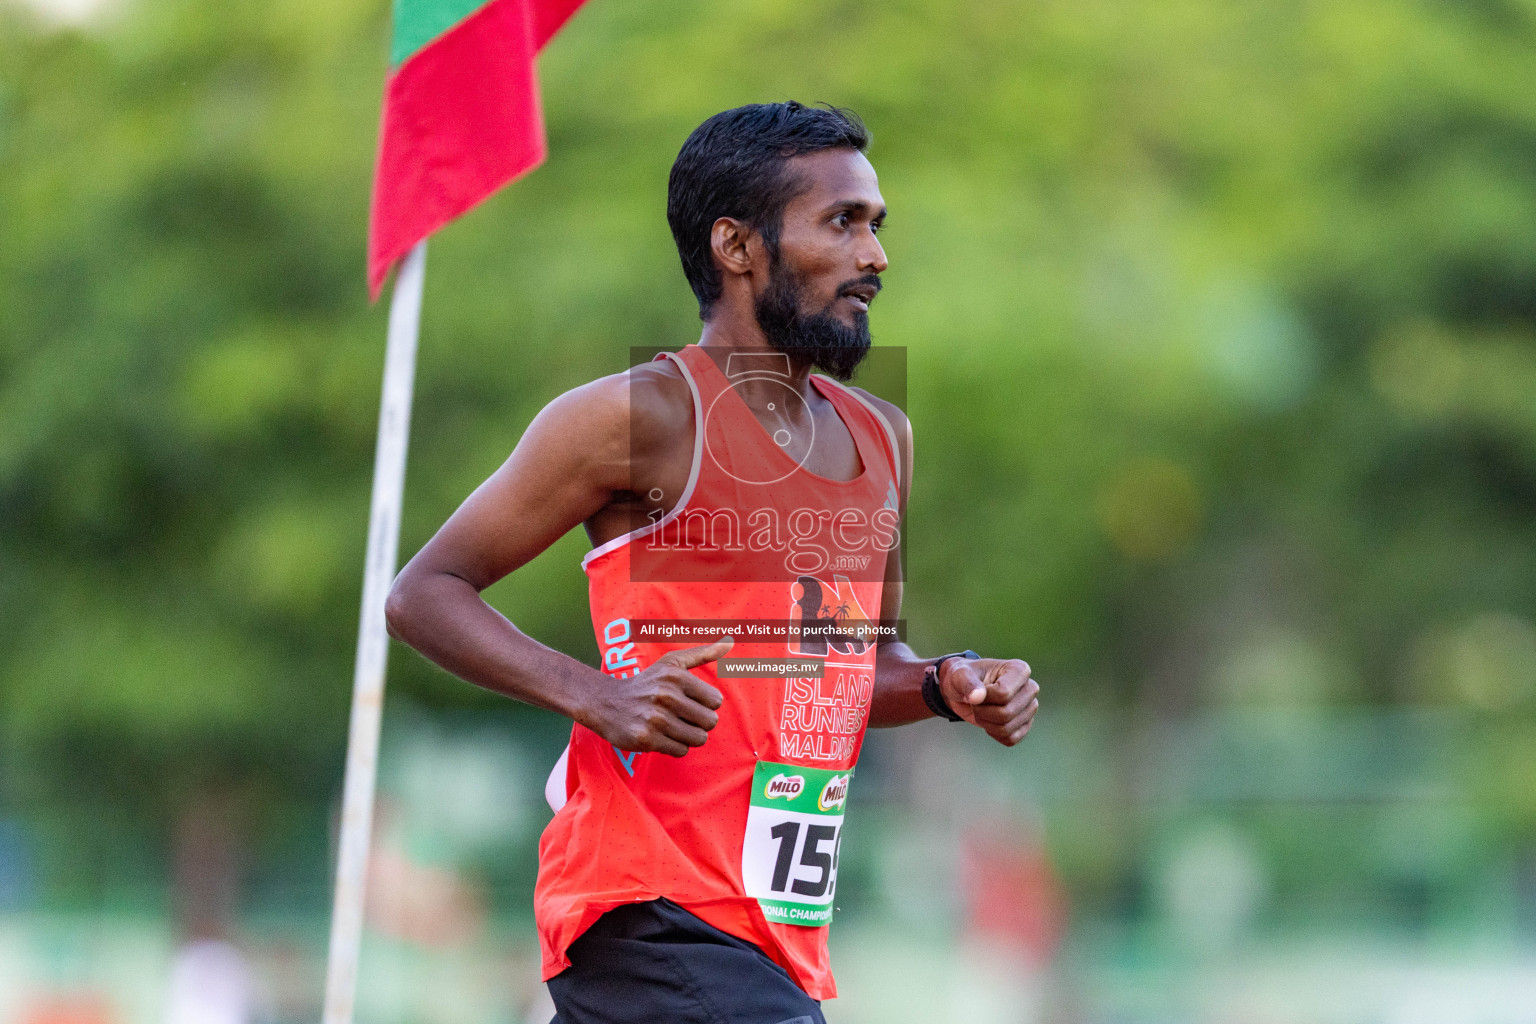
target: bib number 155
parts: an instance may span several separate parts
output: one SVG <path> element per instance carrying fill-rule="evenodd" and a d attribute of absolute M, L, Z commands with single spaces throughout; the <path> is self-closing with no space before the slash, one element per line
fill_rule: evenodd
<path fill-rule="evenodd" d="M 830 923 L 848 784 L 852 774 L 759 761 L 755 773 L 742 854 L 742 871 L 747 894 L 756 897 L 768 920 L 813 928 Z"/>

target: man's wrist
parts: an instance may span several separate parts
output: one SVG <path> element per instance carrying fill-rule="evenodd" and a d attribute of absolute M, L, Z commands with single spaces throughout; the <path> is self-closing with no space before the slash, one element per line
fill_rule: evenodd
<path fill-rule="evenodd" d="M 946 661 L 956 658 L 975 660 L 979 658 L 978 654 L 970 649 L 965 651 L 945 655 L 933 660 L 924 670 L 921 693 L 924 703 L 934 715 L 952 722 L 964 721 L 962 717 L 953 711 L 942 691 L 939 675 L 942 666 Z"/>
<path fill-rule="evenodd" d="M 601 733 L 601 719 L 614 690 L 614 677 L 557 651 L 556 657 L 538 666 L 530 666 L 524 684 L 524 690 L 537 689 L 533 700 L 527 695 L 514 693 L 510 695 L 550 710 L 592 731 Z"/>

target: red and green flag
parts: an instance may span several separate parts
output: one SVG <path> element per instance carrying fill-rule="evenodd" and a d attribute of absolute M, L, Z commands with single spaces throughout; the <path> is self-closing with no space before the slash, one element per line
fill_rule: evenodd
<path fill-rule="evenodd" d="M 394 0 L 391 70 L 386 84 L 370 221 L 368 268 L 370 291 L 376 298 L 389 271 L 415 244 L 544 159 L 546 149 L 535 67 L 536 54 L 585 0 Z"/>

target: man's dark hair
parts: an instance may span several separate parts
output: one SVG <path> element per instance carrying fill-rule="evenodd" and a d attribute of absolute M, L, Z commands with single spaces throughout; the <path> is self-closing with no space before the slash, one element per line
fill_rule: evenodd
<path fill-rule="evenodd" d="M 771 254 L 776 255 L 783 212 L 788 203 L 803 190 L 805 184 L 788 171 L 789 158 L 837 147 L 865 151 L 871 138 L 861 119 L 853 111 L 832 106 L 810 107 L 791 100 L 783 103 L 747 105 L 715 114 L 688 137 L 670 171 L 667 216 L 688 281 L 698 301 L 701 319 L 707 319 L 722 290 L 721 275 L 711 256 L 711 229 L 718 217 L 741 219 L 761 233 Z"/>

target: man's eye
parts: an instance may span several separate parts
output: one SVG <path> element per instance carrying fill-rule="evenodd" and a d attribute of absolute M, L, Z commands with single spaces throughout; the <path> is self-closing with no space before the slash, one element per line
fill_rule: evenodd
<path fill-rule="evenodd" d="M 840 228 L 847 228 L 849 221 L 847 213 L 837 215 L 834 219 L 834 224 Z"/>
<path fill-rule="evenodd" d="M 876 221 L 871 224 L 871 229 L 872 233 L 878 234 L 883 227 L 883 222 Z"/>

